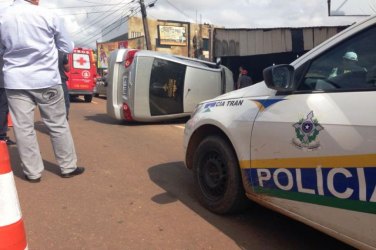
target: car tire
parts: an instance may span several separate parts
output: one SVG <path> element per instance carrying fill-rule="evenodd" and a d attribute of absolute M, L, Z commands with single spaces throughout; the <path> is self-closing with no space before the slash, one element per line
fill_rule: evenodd
<path fill-rule="evenodd" d="M 201 204 L 212 212 L 219 214 L 225 214 L 238 212 L 246 208 L 249 201 L 246 197 L 243 185 L 238 161 L 232 148 L 225 140 L 218 136 L 209 136 L 200 143 L 194 155 L 193 164 L 194 180 L 198 198 Z"/>
<path fill-rule="evenodd" d="M 84 95 L 84 98 L 85 102 L 91 102 L 93 97 L 93 95 Z"/>

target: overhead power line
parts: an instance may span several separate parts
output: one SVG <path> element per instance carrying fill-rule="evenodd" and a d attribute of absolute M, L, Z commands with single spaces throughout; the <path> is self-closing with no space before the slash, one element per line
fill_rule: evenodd
<path fill-rule="evenodd" d="M 103 13 L 114 12 L 111 10 L 103 10 L 101 11 L 82 12 L 72 13 L 67 14 L 69 13 L 65 14 L 61 14 L 58 16 L 67 16 L 82 15 L 95 14 L 99 13 Z M 122 11 L 120 8 L 119 11 Z"/>
<path fill-rule="evenodd" d="M 82 43 L 88 43 L 94 41 L 96 41 L 98 37 L 104 36 L 108 34 L 115 29 L 121 26 L 124 22 L 129 20 L 130 17 L 136 15 L 141 10 L 137 9 L 133 9 L 131 10 L 123 11 L 122 13 L 115 18 L 110 18 L 112 19 L 104 23 L 102 21 L 102 24 L 98 27 L 97 28 L 98 31 L 94 33 L 94 34 L 90 36 L 85 38 L 86 39 L 79 41 Z M 117 20 L 121 20 L 121 22 L 116 25 L 109 30 L 105 31 L 102 35 L 102 30 L 110 26 L 108 25 L 114 24 L 114 19 Z M 123 18 L 123 22 L 122 20 Z"/>
<path fill-rule="evenodd" d="M 177 7 L 177 6 L 173 4 L 168 0 L 166 0 L 167 3 L 180 13 L 184 15 L 186 17 L 192 20 L 192 18 L 183 11 Z"/>
<path fill-rule="evenodd" d="M 85 8 L 100 7 L 113 6 L 117 6 L 126 5 L 129 3 L 125 3 L 109 4 L 108 3 L 106 4 L 88 5 L 82 6 L 71 6 L 63 7 L 47 8 L 50 9 L 71 9 L 78 8 L 80 9 Z M 135 2 L 133 1 L 135 0 L 131 1 L 131 2 Z"/>
<path fill-rule="evenodd" d="M 83 0 L 75 0 L 77 1 L 89 3 L 94 4 L 100 4 L 98 5 L 102 4 L 103 6 L 103 2 L 95 2 Z"/>
<path fill-rule="evenodd" d="M 141 12 L 141 7 L 139 6 L 135 9 L 132 10 L 134 11 L 127 15 L 125 15 L 126 19 L 125 17 L 122 21 L 120 17 L 120 22 L 115 26 L 108 30 L 102 34 L 102 31 L 99 32 L 88 38 L 84 40 L 79 41 L 80 44 L 84 44 L 93 42 L 98 40 L 96 38 L 103 36 L 105 36 L 114 30 L 118 28 L 132 17 L 136 15 Z M 147 7 L 153 7 L 158 0 L 154 0 L 146 4 Z M 110 25 L 114 23 L 112 20 L 109 24 Z"/>
<path fill-rule="evenodd" d="M 120 11 L 124 11 L 124 9 L 118 9 L 114 7 L 113 7 L 109 9 L 108 10 L 108 14 L 104 16 L 99 16 L 98 14 L 98 18 L 95 20 L 90 22 L 85 25 L 82 26 L 79 31 L 76 32 L 72 34 L 74 36 L 82 32 L 83 29 L 87 29 L 91 26 L 93 26 L 97 24 L 102 22 L 109 17 L 112 19 L 110 20 L 115 20 L 121 16 L 121 13 L 119 14 L 114 18 L 112 15 L 113 14 Z M 129 5 L 133 3 L 134 1 L 134 0 L 130 2 L 128 2 Z"/>
<path fill-rule="evenodd" d="M 100 36 L 104 36 L 108 34 L 117 28 L 118 28 L 123 24 L 129 20 L 129 19 L 137 14 L 141 11 L 141 8 L 140 8 L 132 14 L 128 16 L 123 20 L 117 25 L 115 26 L 111 29 L 102 34 L 102 32 L 100 32 L 82 41 L 80 41 L 80 44 L 85 44 L 93 42 L 98 40 L 96 38 Z"/>
<path fill-rule="evenodd" d="M 89 11 L 85 13 L 72 13 L 67 15 L 86 14 L 91 14 L 98 16 L 96 20 L 88 22 L 80 27 L 79 31 L 74 32 L 73 37 L 77 45 L 87 46 L 87 44 L 91 44 L 97 41 L 98 39 L 107 35 L 115 30 L 120 27 L 132 17 L 140 13 L 140 7 L 138 4 L 139 0 L 135 0 L 129 1 L 125 5 L 124 1 L 120 2 L 126 9 L 122 8 L 118 9 L 117 5 L 112 4 L 109 9 L 104 9 L 98 6 L 94 7 Z M 159 0 L 152 0 L 145 4 L 147 8 L 152 7 Z M 86 30 L 90 32 L 88 36 L 84 37 L 80 36 L 82 34 L 82 30 Z M 93 26 L 97 26 L 94 32 L 92 28 Z M 114 20 L 118 20 L 120 22 L 115 22 Z M 104 15 L 100 13 L 107 13 Z M 67 14 L 61 14 L 65 16 Z M 106 27 L 110 27 L 107 30 Z"/>

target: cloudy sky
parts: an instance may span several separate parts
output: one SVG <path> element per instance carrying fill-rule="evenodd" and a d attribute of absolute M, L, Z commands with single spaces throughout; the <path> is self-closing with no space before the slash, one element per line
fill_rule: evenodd
<path fill-rule="evenodd" d="M 282 27 L 327 26 L 338 25 L 347 25 L 364 18 L 357 16 L 338 17 L 328 16 L 328 0 L 144 0 L 147 7 L 148 18 L 158 19 L 208 23 L 223 26 L 227 28 L 259 28 Z M 96 41 L 101 42 L 101 30 L 120 18 L 133 15 L 140 16 L 139 0 L 40 0 L 40 5 L 54 11 L 65 20 L 66 26 L 72 37 L 77 45 L 94 48 Z M 360 14 L 364 9 L 359 9 L 361 1 L 369 10 L 369 4 L 376 0 L 332 0 L 332 6 L 338 7 L 349 6 L 352 10 L 356 9 Z M 10 4 L 14 0 L 0 0 L 0 9 Z M 347 5 L 350 1 L 356 3 L 355 7 Z M 153 8 L 148 6 L 154 2 Z"/>

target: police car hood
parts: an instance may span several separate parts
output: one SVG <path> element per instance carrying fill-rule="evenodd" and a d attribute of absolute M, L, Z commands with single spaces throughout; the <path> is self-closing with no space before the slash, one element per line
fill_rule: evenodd
<path fill-rule="evenodd" d="M 271 89 L 266 86 L 265 81 L 264 83 L 263 81 L 258 83 L 241 89 L 235 90 L 219 96 L 207 101 L 214 101 L 226 99 L 236 99 L 252 97 L 263 97 L 274 96 L 276 92 L 276 90 Z"/>

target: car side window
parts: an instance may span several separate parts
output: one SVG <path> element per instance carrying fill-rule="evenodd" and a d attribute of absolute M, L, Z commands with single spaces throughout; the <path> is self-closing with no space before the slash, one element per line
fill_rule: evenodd
<path fill-rule="evenodd" d="M 358 33 L 335 47 L 330 49 L 316 58 L 312 60 L 306 72 L 300 80 L 298 90 L 327 91 L 342 91 L 368 89 L 376 89 L 376 27 L 374 26 L 360 33 Z"/>

